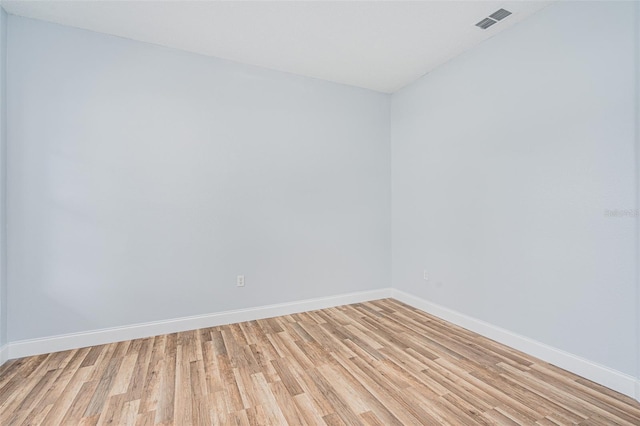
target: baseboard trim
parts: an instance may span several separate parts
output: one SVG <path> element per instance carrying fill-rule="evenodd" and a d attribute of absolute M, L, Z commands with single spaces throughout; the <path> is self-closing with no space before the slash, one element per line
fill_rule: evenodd
<path fill-rule="evenodd" d="M 260 319 L 391 297 L 404 303 L 503 344 L 521 351 L 588 379 L 640 401 L 640 379 L 596 363 L 456 311 L 396 289 L 386 288 L 375 290 L 255 307 L 125 326 L 12 342 L 0 348 L 0 365 L 10 359 L 134 339 L 240 322 Z"/>
<path fill-rule="evenodd" d="M 100 329 L 87 332 L 58 335 L 49 337 L 11 342 L 3 350 L 7 359 L 12 359 L 30 356 L 122 341 L 221 325 L 267 318 L 361 302 L 391 297 L 391 288 L 344 294 L 335 296 L 316 298 L 286 303 L 269 305 L 214 313 L 132 325 L 120 327 Z"/>
<path fill-rule="evenodd" d="M 399 301 L 486 337 L 511 347 L 595 382 L 640 401 L 640 380 L 621 372 L 515 333 L 456 311 L 396 289 L 391 289 L 392 297 Z"/>

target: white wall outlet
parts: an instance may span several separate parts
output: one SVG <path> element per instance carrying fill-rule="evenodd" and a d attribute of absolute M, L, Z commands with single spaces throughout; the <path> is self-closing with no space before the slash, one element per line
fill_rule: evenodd
<path fill-rule="evenodd" d="M 237 278 L 237 287 L 244 287 L 245 285 L 245 279 L 244 275 L 238 275 Z"/>
<path fill-rule="evenodd" d="M 429 279 L 429 275 L 427 270 L 423 270 L 423 279 L 426 281 L 430 280 Z"/>

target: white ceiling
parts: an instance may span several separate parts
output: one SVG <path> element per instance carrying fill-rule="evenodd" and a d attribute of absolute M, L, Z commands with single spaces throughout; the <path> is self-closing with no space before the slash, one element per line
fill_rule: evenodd
<path fill-rule="evenodd" d="M 57 23 L 263 67 L 384 92 L 391 93 L 408 84 L 441 64 L 522 20 L 548 5 L 547 1 L 327 1 L 256 1 L 107 1 L 103 0 L 77 1 L 3 1 L 2 5 L 8 13 Z M 500 8 L 505 8 L 514 14 L 485 30 L 478 29 L 474 24 Z"/>

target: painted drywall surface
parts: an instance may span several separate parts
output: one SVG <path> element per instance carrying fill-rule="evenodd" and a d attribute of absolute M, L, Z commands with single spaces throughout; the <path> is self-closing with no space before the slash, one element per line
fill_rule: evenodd
<path fill-rule="evenodd" d="M 636 99 L 635 147 L 636 161 L 636 211 L 639 212 L 636 217 L 636 314 L 636 324 L 637 330 L 636 343 L 637 347 L 636 358 L 636 392 L 635 399 L 640 401 L 640 119 L 640 79 L 638 76 L 640 75 L 640 2 L 635 2 L 636 10 L 635 14 L 636 18 L 635 22 L 636 26 L 635 38 L 636 42 L 635 57 L 636 83 L 635 91 Z"/>
<path fill-rule="evenodd" d="M 231 63 L 145 44 L 9 15 L 9 113 L 8 224 L 12 235 L 9 244 L 9 341 L 13 341 L 388 287 L 390 280 L 390 229 L 389 95 Z M 246 287 L 236 288 L 237 274 L 245 274 Z"/>
<path fill-rule="evenodd" d="M 6 78 L 5 78 L 7 50 L 7 13 L 0 7 L 0 349 L 8 342 L 7 337 L 7 291 L 6 268 L 6 195 L 5 187 L 6 179 L 6 130 L 7 126 L 6 117 Z"/>
<path fill-rule="evenodd" d="M 634 105 L 634 16 L 632 3 L 570 2 L 555 4 L 461 56 L 392 96 L 392 277 L 393 287 L 631 375 L 635 374 L 635 249 L 636 223 L 633 210 L 635 206 Z M 423 280 L 423 269 L 428 270 L 428 280 Z"/>

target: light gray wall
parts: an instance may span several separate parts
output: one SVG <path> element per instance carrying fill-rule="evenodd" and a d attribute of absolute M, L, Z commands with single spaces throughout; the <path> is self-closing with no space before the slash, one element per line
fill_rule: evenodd
<path fill-rule="evenodd" d="M 633 2 L 564 2 L 555 4 L 457 58 L 392 96 L 392 201 L 393 284 L 396 288 L 631 375 L 636 373 L 635 251 L 636 225 L 632 210 L 622 217 L 606 217 L 606 210 L 634 209 L 638 189 L 635 182 L 634 125 L 636 118 L 634 98 L 637 71 L 634 67 L 634 8 Z M 428 269 L 429 281 L 423 280 L 423 270 Z"/>
<path fill-rule="evenodd" d="M 636 85 L 635 89 L 636 101 L 635 137 L 636 141 L 635 147 L 636 179 L 636 210 L 638 213 L 636 217 L 636 314 L 637 335 L 636 339 L 637 349 L 636 358 L 637 360 L 636 377 L 640 382 L 640 2 L 635 2 L 636 10 L 635 16 L 636 26 L 635 36 L 636 44 L 635 67 L 636 71 Z M 636 392 L 636 399 L 640 401 L 640 392 Z"/>
<path fill-rule="evenodd" d="M 11 233 L 9 244 L 9 341 L 18 340 L 389 287 L 390 278 L 390 228 L 389 95 L 250 67 L 76 29 L 9 16 L 9 167 L 8 222 Z M 246 288 L 236 288 L 236 274 L 246 275 Z"/>
<path fill-rule="evenodd" d="M 6 79 L 7 37 L 7 13 L 0 7 L 0 349 L 8 342 L 7 335 L 7 291 L 6 268 L 6 157 L 6 131 L 7 127 L 6 116 Z"/>

